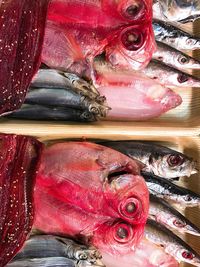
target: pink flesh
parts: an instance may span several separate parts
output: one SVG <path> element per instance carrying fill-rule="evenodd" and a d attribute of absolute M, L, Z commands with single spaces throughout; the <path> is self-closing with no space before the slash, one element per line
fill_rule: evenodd
<path fill-rule="evenodd" d="M 95 144 L 83 142 L 69 142 L 52 145 L 45 150 L 42 156 L 42 163 L 37 178 L 35 197 L 36 212 L 35 227 L 45 232 L 57 233 L 67 235 L 84 235 L 90 238 L 90 242 L 94 245 L 107 251 L 112 254 L 119 253 L 126 253 L 139 242 L 143 232 L 148 213 L 148 191 L 143 178 L 139 175 L 141 167 L 139 164 L 122 154 L 111 149 Z M 114 240 L 115 230 L 119 222 L 129 226 L 130 234 L 133 230 L 133 238 L 123 243 Z M 124 212 L 123 203 L 134 200 L 137 207 L 133 216 L 125 213 Z M 116 172 L 116 176 L 110 175 Z M 110 181 L 108 177 L 112 177 Z"/>
<path fill-rule="evenodd" d="M 25 98 L 26 92 L 35 72 L 37 71 L 40 65 L 40 58 L 44 36 L 44 31 L 48 4 L 48 0 L 10 0 L 8 1 L 1 1 L 0 6 L 0 41 L 1 39 L 0 48 L 0 85 L 1 91 L 0 110 L 0 114 L 7 113 L 17 109 L 22 105 Z"/>
<path fill-rule="evenodd" d="M 141 1 L 144 5 L 145 12 L 141 13 L 141 17 L 136 17 L 131 20 L 125 17 L 121 11 L 128 7 L 136 1 L 130 0 L 125 1 L 121 0 L 117 1 L 111 0 L 88 1 L 82 0 L 78 1 L 70 0 L 52 0 L 48 12 L 48 20 L 45 37 L 44 46 L 42 54 L 42 61 L 52 68 L 59 68 L 63 70 L 73 71 L 77 61 L 81 67 L 80 75 L 83 68 L 90 68 L 94 57 L 99 54 L 105 51 L 107 55 L 107 59 L 114 65 L 138 69 L 143 68 L 148 64 L 155 49 L 155 44 L 151 21 L 152 17 L 152 0 Z M 135 51 L 127 50 L 121 42 L 121 34 L 125 29 L 133 28 L 143 35 L 144 39 L 144 43 L 140 48 Z"/>
<path fill-rule="evenodd" d="M 136 250 L 127 255 L 123 256 L 112 256 L 112 257 L 104 252 L 102 252 L 103 257 L 103 261 L 106 266 L 107 267 L 136 267 L 134 266 L 141 267 L 178 267 L 179 263 L 171 256 L 165 253 L 163 249 L 144 239 L 143 239 L 137 247 Z"/>
<path fill-rule="evenodd" d="M 111 119 L 118 120 L 122 119 L 131 120 L 143 120 L 152 118 L 157 117 L 161 115 L 171 109 L 181 104 L 182 100 L 181 97 L 174 92 L 172 90 L 162 86 L 155 81 L 140 74 L 133 71 L 126 72 L 118 71 L 112 71 L 105 72 L 99 73 L 96 79 L 96 85 L 98 90 L 100 94 L 105 96 L 107 101 L 108 106 L 112 108 L 107 115 L 107 119 Z"/>
<path fill-rule="evenodd" d="M 37 172 L 42 146 L 42 144 L 32 138 L 24 136 L 6 135 L 0 134 L 0 144 L 1 148 L 0 155 L 0 200 L 1 204 L 0 209 L 0 253 L 0 266 L 3 267 L 15 256 L 24 243 L 32 227 L 34 214 L 33 203 L 33 189 L 35 182 L 36 170 Z"/>

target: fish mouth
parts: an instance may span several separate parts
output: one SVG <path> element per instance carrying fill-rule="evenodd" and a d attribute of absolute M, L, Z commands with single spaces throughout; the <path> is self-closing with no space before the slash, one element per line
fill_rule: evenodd
<path fill-rule="evenodd" d="M 120 176 L 125 175 L 130 175 L 130 174 L 134 175 L 138 175 L 138 173 L 135 173 L 133 167 L 129 163 L 124 166 L 122 166 L 110 171 L 107 176 L 108 185 L 109 184 L 110 184 L 114 181 L 118 179 Z"/>
<path fill-rule="evenodd" d="M 200 170 L 195 167 L 191 172 L 191 174 L 195 174 L 199 172 L 199 171 Z"/>

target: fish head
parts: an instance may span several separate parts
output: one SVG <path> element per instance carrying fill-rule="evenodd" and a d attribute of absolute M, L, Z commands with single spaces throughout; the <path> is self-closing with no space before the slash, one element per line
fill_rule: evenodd
<path fill-rule="evenodd" d="M 200 69 L 200 62 L 196 59 L 189 56 L 185 54 L 181 54 L 177 56 L 174 55 L 174 63 L 176 67 L 178 65 L 182 70 L 182 68 L 187 69 L 185 68 L 192 69 Z"/>
<path fill-rule="evenodd" d="M 188 224 L 185 220 L 181 220 L 180 218 L 175 217 L 171 216 L 173 217 L 167 218 L 167 224 L 171 229 L 175 229 L 179 232 L 185 233 L 189 233 L 197 236 L 200 236 L 200 231 L 198 230 L 199 229 Z"/>
<path fill-rule="evenodd" d="M 134 249 L 141 239 L 143 234 L 144 229 L 144 225 L 142 224 L 136 225 L 134 226 L 125 221 L 121 220 L 113 220 L 115 221 L 110 221 L 106 222 L 99 227 L 95 232 L 92 239 L 92 243 L 100 250 L 113 255 L 123 255 L 128 253 L 132 250 Z"/>
<path fill-rule="evenodd" d="M 106 199 L 109 204 L 117 213 L 122 219 L 127 221 L 132 224 L 145 224 L 148 216 L 149 203 L 148 198 L 149 200 L 149 195 L 147 187 L 145 182 L 140 175 L 134 175 L 131 173 L 126 173 L 120 175 L 110 182 L 106 183 L 104 189 Z"/>
<path fill-rule="evenodd" d="M 174 248 L 173 255 L 180 261 L 178 262 L 183 262 L 191 264 L 196 266 L 200 266 L 200 257 L 195 251 L 188 249 L 180 247 L 178 249 L 178 246 L 175 250 Z"/>
<path fill-rule="evenodd" d="M 185 176 L 189 177 L 192 173 L 193 174 L 197 173 L 196 164 L 197 163 L 190 158 L 180 153 L 171 153 L 163 156 L 151 156 L 150 160 L 152 167 L 151 167 L 155 175 L 162 177 L 167 177 L 170 179 Z"/>
<path fill-rule="evenodd" d="M 127 27 L 117 32 L 113 36 L 113 38 L 105 48 L 107 60 L 114 66 L 123 67 L 127 69 L 142 69 L 148 64 L 151 59 L 152 55 L 156 48 L 152 26 L 151 24 L 145 24 L 145 22 L 140 25 L 136 25 Z"/>

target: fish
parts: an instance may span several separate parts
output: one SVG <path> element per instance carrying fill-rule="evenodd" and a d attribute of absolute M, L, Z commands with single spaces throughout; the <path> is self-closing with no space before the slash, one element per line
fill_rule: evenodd
<path fill-rule="evenodd" d="M 183 187 L 177 185 L 163 178 L 154 175 L 149 173 L 145 173 L 143 172 L 142 174 L 147 184 L 150 193 L 157 196 L 157 197 L 162 198 L 168 201 L 168 200 L 186 207 L 190 207 L 199 206 L 200 204 L 200 195 L 190 190 Z"/>
<path fill-rule="evenodd" d="M 0 266 L 3 267 L 13 258 L 22 247 L 30 232 L 33 224 L 34 217 L 33 194 L 37 170 L 38 170 L 40 162 L 40 157 L 43 147 L 42 143 L 31 137 L 21 135 L 9 134 L 0 134 L 0 142 L 1 146 L 0 159 L 0 199 L 1 203 L 0 210 L 0 237 Z"/>
<path fill-rule="evenodd" d="M 84 110 L 67 107 L 56 107 L 39 105 L 23 104 L 21 108 L 18 110 L 4 117 L 6 118 L 10 118 L 28 120 L 36 120 L 41 121 L 39 120 L 50 121 L 71 121 L 86 122 L 90 122 L 97 121 L 97 117 L 92 113 L 87 110 Z"/>
<path fill-rule="evenodd" d="M 186 73 L 188 69 L 200 69 L 200 61 L 176 49 L 164 43 L 157 41 L 157 49 L 154 53 L 152 58 L 155 60 L 160 61 L 174 68 L 176 68 L 185 71 Z"/>
<path fill-rule="evenodd" d="M 179 152 L 162 145 L 157 144 L 149 142 L 127 141 L 123 140 L 119 141 L 108 141 L 102 140 L 97 142 L 103 145 L 107 146 L 124 154 L 134 159 L 138 160 L 144 164 L 143 170 L 147 173 L 151 173 L 155 175 L 163 177 L 166 179 L 173 179 L 179 177 L 185 176 L 189 177 L 193 174 L 198 172 L 196 168 L 196 162 L 191 158 Z"/>
<path fill-rule="evenodd" d="M 200 79 L 194 76 L 170 66 L 169 66 L 162 62 L 156 60 L 152 60 L 148 65 L 142 72 L 150 78 L 156 80 L 163 85 L 170 87 L 170 86 L 187 87 L 200 87 Z"/>
<path fill-rule="evenodd" d="M 115 257 L 114 257 L 110 255 L 105 252 L 102 252 L 102 261 L 105 263 L 106 267 L 131 267 L 135 266 L 140 267 L 178 267 L 179 265 L 178 261 L 173 257 L 165 252 L 163 248 L 154 244 L 148 240 L 143 237 L 143 238 L 134 251 L 126 255 L 115 255 Z"/>
<path fill-rule="evenodd" d="M 119 65 L 131 69 L 140 69 L 145 67 L 149 61 L 155 48 L 155 42 L 152 25 L 152 0 L 140 1 L 115 1 L 111 0 L 93 1 L 70 1 L 52 0 L 48 10 L 48 15 L 44 40 L 44 44 L 42 54 L 42 62 L 49 67 L 71 72 L 76 72 L 76 74 L 83 75 L 90 69 L 92 69 L 93 61 L 96 56 L 104 52 L 106 53 L 107 60 L 113 65 Z"/>
<path fill-rule="evenodd" d="M 9 267 L 33 266 L 56 266 L 79 267 L 88 267 L 86 266 L 96 267 L 100 266 L 105 267 L 105 266 L 101 261 L 102 255 L 94 248 L 79 244 L 76 242 L 67 238 L 57 236 L 47 235 L 36 235 L 27 240 L 23 248 L 7 266 Z"/>
<path fill-rule="evenodd" d="M 200 236 L 200 229 L 191 222 L 167 202 L 166 201 L 161 199 L 155 195 L 150 195 L 150 196 L 149 218 L 156 221 L 158 223 L 162 224 L 168 228 L 172 230 L 175 230 L 182 233 L 188 233 L 196 236 Z"/>
<path fill-rule="evenodd" d="M 85 142 L 61 142 L 47 147 L 42 154 L 42 158 L 39 170 L 37 174 L 36 184 L 34 197 L 35 201 L 35 217 L 34 228 L 48 234 L 65 235 L 72 237 L 80 237 L 86 243 L 113 255 L 120 254 L 124 254 L 137 245 L 142 237 L 148 214 L 148 207 L 149 195 L 147 187 L 143 178 L 140 174 L 141 167 L 139 163 L 118 152 L 106 147 L 91 143 Z"/>
<path fill-rule="evenodd" d="M 163 247 L 167 253 L 171 255 L 176 258 L 176 260 L 180 262 L 184 262 L 192 264 L 196 266 L 200 266 L 200 257 L 198 253 L 196 252 L 187 244 L 180 238 L 174 234 L 174 233 L 164 226 L 152 220 L 148 219 L 147 224 L 145 228 L 145 238 L 152 242 Z"/>
<path fill-rule="evenodd" d="M 200 38 L 196 36 L 192 35 L 187 32 L 180 29 L 174 25 L 168 22 L 159 20 L 154 18 L 153 23 L 153 27 L 156 41 L 158 41 L 162 42 L 179 50 L 192 50 L 199 49 L 200 47 Z"/>
<path fill-rule="evenodd" d="M 8 1 L 1 1 L 0 8 L 0 15 L 1 19 L 0 30 L 0 85 L 1 91 L 0 100 L 0 114 L 2 116 L 20 108 L 24 101 L 27 90 L 35 73 L 39 68 L 41 61 L 41 54 L 44 36 L 45 26 L 49 0 L 23 0 L 19 1 L 15 0 L 10 0 Z"/>
<path fill-rule="evenodd" d="M 33 78 L 31 82 L 31 88 L 35 88 L 62 89 L 66 89 L 66 90 L 70 88 L 74 90 L 77 93 L 94 100 L 101 104 L 105 101 L 104 97 L 100 95 L 98 91 L 93 84 L 80 77 L 73 73 L 69 73 L 57 70 L 58 69 L 39 69 L 35 76 Z"/>
<path fill-rule="evenodd" d="M 100 94 L 106 97 L 107 105 L 111 108 L 107 114 L 106 119 L 111 120 L 132 120 L 138 121 L 158 117 L 162 114 L 178 106 L 182 103 L 181 97 L 172 90 L 161 85 L 157 82 L 147 77 L 142 73 L 134 71 L 129 71 L 123 70 L 119 68 L 114 69 L 104 61 L 104 59 L 100 58 L 94 63 L 95 75 L 94 79 L 93 79 L 95 87 L 96 87 Z"/>
<path fill-rule="evenodd" d="M 186 0 L 169 0 L 165 1 L 163 0 L 159 0 L 155 2 L 153 6 L 156 13 L 157 9 L 159 10 L 165 20 L 174 21 L 182 23 L 193 22 L 199 18 L 200 18 L 200 4 L 198 0 L 194 0 L 190 1 Z"/>

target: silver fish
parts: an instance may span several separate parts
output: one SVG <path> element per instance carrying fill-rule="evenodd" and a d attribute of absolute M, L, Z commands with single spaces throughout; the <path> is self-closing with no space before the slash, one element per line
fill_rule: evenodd
<path fill-rule="evenodd" d="M 200 47 L 200 38 L 190 34 L 169 23 L 170 22 L 163 21 L 156 19 L 153 20 L 153 25 L 154 33 L 156 41 L 159 41 L 167 44 L 179 50 L 192 50 L 199 49 Z"/>
<path fill-rule="evenodd" d="M 91 247 L 87 247 L 79 244 L 69 239 L 57 236 L 45 235 L 38 235 L 32 237 L 26 241 L 25 245 L 22 250 L 18 253 L 10 264 L 8 264 L 9 267 L 26 266 L 52 266 L 86 267 L 96 267 L 98 266 L 105 267 L 101 260 L 101 256 L 99 252 L 95 248 Z"/>
<path fill-rule="evenodd" d="M 77 90 L 75 91 L 72 86 L 71 88 L 59 89 L 61 88 L 29 88 L 25 101 L 26 104 L 33 104 L 49 106 L 56 107 L 72 108 L 82 110 L 87 110 L 96 116 L 100 118 L 105 117 L 109 108 L 106 105 L 102 103 L 103 104 L 98 103 L 98 101 L 89 98 L 89 97 L 81 95 L 81 93 L 77 93 Z"/>
<path fill-rule="evenodd" d="M 39 70 L 34 77 L 31 83 L 31 87 L 40 88 L 53 88 L 58 89 L 56 88 L 64 89 L 73 88 L 74 92 L 80 93 L 84 96 L 99 102 L 99 103 L 103 103 L 105 100 L 104 96 L 100 96 L 100 95 L 96 88 L 91 84 L 85 80 L 79 77 L 75 74 L 68 73 L 53 69 L 39 69 Z"/>
<path fill-rule="evenodd" d="M 168 65 L 184 71 L 187 71 L 187 69 L 200 69 L 200 61 L 196 60 L 198 59 L 193 58 L 186 54 L 168 45 L 161 42 L 157 41 L 157 49 L 154 53 L 152 58 L 156 60 L 160 61 Z"/>
<path fill-rule="evenodd" d="M 181 23 L 192 22 L 199 18 L 200 18 L 200 1 L 198 0 L 156 0 L 153 6 L 154 14 L 156 15 L 160 13 L 162 14 L 162 16 L 165 20 L 181 22 Z"/>
<path fill-rule="evenodd" d="M 200 236 L 200 229 L 191 222 L 167 202 L 162 199 L 158 198 L 158 197 L 151 194 L 150 195 L 150 196 L 149 218 L 158 222 L 164 225 L 172 230 L 176 230 L 179 232 L 184 233 L 188 233 L 193 235 Z"/>
<path fill-rule="evenodd" d="M 102 145 L 110 147 L 118 151 L 142 162 L 146 166 L 142 169 L 146 172 L 149 172 L 158 176 L 164 177 L 167 179 L 171 179 L 184 176 L 190 176 L 193 174 L 197 173 L 196 162 L 191 158 L 179 152 L 166 147 L 148 142 L 126 141 L 99 141 Z"/>
<path fill-rule="evenodd" d="M 70 121 L 89 122 L 96 121 L 97 117 L 92 113 L 87 111 L 88 110 L 81 110 L 72 108 L 56 107 L 52 107 L 39 105 L 35 105 L 23 104 L 20 109 L 4 117 L 11 118 L 19 119 L 32 120 L 44 120 L 49 121 L 47 120 L 64 121 Z"/>
<path fill-rule="evenodd" d="M 143 70 L 142 71 L 144 74 L 153 79 L 158 81 L 161 84 L 167 86 L 190 87 L 200 87 L 200 79 L 197 78 L 189 74 L 175 68 L 171 66 L 169 66 L 159 61 L 155 60 L 151 60 L 147 67 Z"/>
<path fill-rule="evenodd" d="M 165 250 L 165 251 L 171 255 L 175 258 L 180 262 L 186 262 L 192 264 L 196 266 L 200 266 L 200 256 L 187 244 L 181 239 L 168 229 L 164 226 L 154 221 L 150 220 L 148 220 L 145 229 L 145 237 L 150 241 L 158 245 L 162 246 Z"/>
<path fill-rule="evenodd" d="M 172 201 L 179 204 L 186 206 L 199 206 L 200 204 L 200 195 L 185 188 L 172 183 L 170 181 L 160 177 L 147 173 L 142 172 L 142 175 L 144 178 L 148 187 L 149 191 L 152 195 L 156 195 L 157 197 Z"/>

